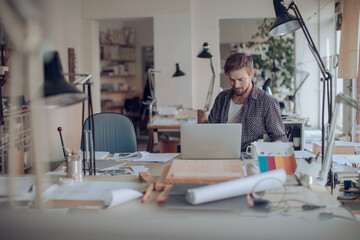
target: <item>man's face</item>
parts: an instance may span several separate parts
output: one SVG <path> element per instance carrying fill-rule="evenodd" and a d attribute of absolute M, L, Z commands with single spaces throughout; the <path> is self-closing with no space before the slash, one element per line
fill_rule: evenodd
<path fill-rule="evenodd" d="M 235 95 L 240 96 L 244 96 L 250 89 L 251 91 L 250 85 L 251 87 L 251 80 L 254 75 L 254 71 L 253 69 L 250 75 L 249 75 L 244 67 L 238 70 L 231 71 L 228 75 L 230 81 L 230 85 L 231 85 Z"/>

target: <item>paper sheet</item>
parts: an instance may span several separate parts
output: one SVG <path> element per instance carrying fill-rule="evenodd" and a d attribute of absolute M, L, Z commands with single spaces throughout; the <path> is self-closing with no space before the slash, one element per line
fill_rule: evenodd
<path fill-rule="evenodd" d="M 146 162 L 161 162 L 163 163 L 168 161 L 178 156 L 180 154 L 178 153 L 149 153 L 139 159 L 134 159 L 131 161 Z"/>
<path fill-rule="evenodd" d="M 285 183 L 286 179 L 286 174 L 284 169 L 277 169 L 271 171 L 239 179 L 232 180 L 220 183 L 198 188 L 188 189 L 186 195 L 186 201 L 192 204 L 199 204 L 243 195 L 254 192 L 262 191 L 273 188 L 281 187 Z"/>
<path fill-rule="evenodd" d="M 308 158 L 312 157 L 315 158 L 316 156 L 317 155 L 313 153 L 308 151 L 300 150 L 296 150 L 298 151 L 294 151 L 295 158 L 297 159 L 304 158 Z"/>
<path fill-rule="evenodd" d="M 351 163 L 346 159 L 342 156 L 337 155 L 333 155 L 333 157 L 332 161 L 335 163 L 342 165 L 346 165 L 352 167 Z"/>
<path fill-rule="evenodd" d="M 112 207 L 124 202 L 141 197 L 143 194 L 134 190 L 138 187 L 138 183 L 132 182 L 118 182 L 92 181 L 88 182 L 84 181 L 82 182 L 75 182 L 71 185 L 61 185 L 55 184 L 48 188 L 43 194 L 44 199 L 49 200 L 49 199 L 66 200 L 103 200 L 106 206 Z"/>
<path fill-rule="evenodd" d="M 111 152 L 96 151 L 95 154 L 95 159 L 98 160 L 105 160 L 106 158 L 110 153 Z M 77 150 L 77 154 L 79 154 L 82 158 L 83 154 L 83 150 L 82 152 L 79 148 L 79 150 Z M 86 156 L 88 159 L 87 155 L 88 157 L 89 153 L 88 151 Z"/>
<path fill-rule="evenodd" d="M 14 189 L 14 198 L 17 200 L 33 200 L 35 195 L 33 190 L 34 186 L 35 180 L 33 176 L 19 176 L 13 178 Z M 9 178 L 7 177 L 0 177 L 0 198 L 5 198 L 2 200 L 7 200 L 8 196 L 8 182 Z"/>
<path fill-rule="evenodd" d="M 149 153 L 145 151 L 138 151 L 140 152 L 126 153 L 114 153 L 113 157 L 112 159 L 116 161 L 119 160 L 131 160 L 140 159 L 147 155 Z"/>

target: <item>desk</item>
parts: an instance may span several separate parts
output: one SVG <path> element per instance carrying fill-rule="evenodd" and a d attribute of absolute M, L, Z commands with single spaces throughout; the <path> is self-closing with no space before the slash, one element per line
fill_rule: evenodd
<path fill-rule="evenodd" d="M 181 112 L 177 115 L 173 116 L 167 116 L 167 117 L 156 115 L 153 118 L 153 119 L 152 123 L 149 123 L 147 127 L 148 131 L 148 136 L 147 151 L 149 152 L 153 152 L 153 145 L 158 143 L 158 133 L 161 132 L 180 132 L 180 125 L 186 123 L 192 124 L 196 124 L 197 120 L 196 116 L 197 112 L 194 110 L 188 110 L 190 111 L 185 111 Z"/>
<path fill-rule="evenodd" d="M 148 135 L 147 152 L 153 152 L 153 145 L 158 143 L 158 132 L 180 132 L 180 125 L 186 123 L 190 123 L 197 124 L 196 117 L 196 111 L 189 111 L 191 112 L 186 112 L 181 115 L 166 117 L 161 117 L 155 114 L 153 122 L 154 123 L 148 124 L 147 128 L 149 132 L 148 131 Z M 283 120 L 285 128 L 286 132 L 287 132 L 297 126 L 300 130 L 300 149 L 303 150 L 305 145 L 304 128 L 304 120 L 295 120 L 297 119 L 289 120 Z"/>
<path fill-rule="evenodd" d="M 358 239 L 360 232 L 359 223 L 354 223 L 346 219 L 334 218 L 329 220 L 319 221 L 318 217 L 320 213 L 331 213 L 342 217 L 351 218 L 351 214 L 343 208 L 332 208 L 320 209 L 306 212 L 298 208 L 293 208 L 288 211 L 279 211 L 271 213 L 265 213 L 247 209 L 243 211 L 216 211 L 172 210 L 156 203 L 157 192 L 153 192 L 147 202 L 141 203 L 140 199 L 134 200 L 113 208 L 94 213 L 61 214 L 33 211 L 25 212 L 6 209 L 0 209 L 0 234 L 8 239 L 53 239 L 57 240 L 72 239 L 84 240 L 137 239 L 148 239 L 169 240 L 188 239 L 199 240 L 204 239 L 208 240 L 241 239 L 297 239 L 301 240 L 308 239 L 326 240 L 333 239 Z M 126 181 L 134 178 L 123 176 L 85 176 L 84 180 Z M 156 179 L 159 175 L 164 163 L 149 163 L 150 171 Z M 304 196 L 292 195 L 291 198 L 303 199 Z"/>

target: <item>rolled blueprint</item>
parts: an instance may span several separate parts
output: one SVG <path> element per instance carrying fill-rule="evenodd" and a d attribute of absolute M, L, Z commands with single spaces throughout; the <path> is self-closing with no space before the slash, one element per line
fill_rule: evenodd
<path fill-rule="evenodd" d="M 268 189 L 281 187 L 285 183 L 286 179 L 286 173 L 284 169 L 277 169 L 271 171 L 239 179 L 232 180 L 202 187 L 190 189 L 187 190 L 186 195 L 186 201 L 189 203 L 194 205 L 218 200 L 234 197 L 251 193 L 256 192 L 263 191 Z"/>

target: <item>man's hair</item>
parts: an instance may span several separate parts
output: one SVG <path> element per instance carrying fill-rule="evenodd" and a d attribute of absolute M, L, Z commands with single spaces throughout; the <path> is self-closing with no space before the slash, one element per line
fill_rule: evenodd
<path fill-rule="evenodd" d="M 253 60 L 250 55 L 248 55 L 244 53 L 240 53 L 236 52 L 229 55 L 226 59 L 226 61 L 224 67 L 224 72 L 227 76 L 232 71 L 241 69 L 241 68 L 245 67 L 246 70 L 249 75 L 250 75 L 253 70 Z"/>

